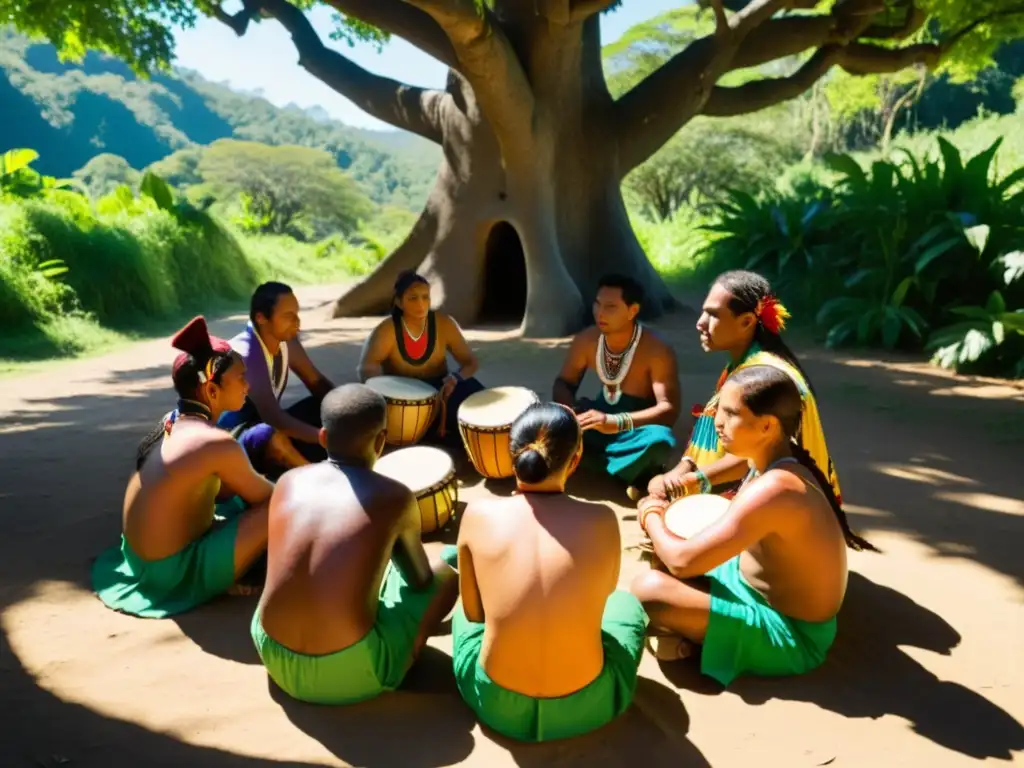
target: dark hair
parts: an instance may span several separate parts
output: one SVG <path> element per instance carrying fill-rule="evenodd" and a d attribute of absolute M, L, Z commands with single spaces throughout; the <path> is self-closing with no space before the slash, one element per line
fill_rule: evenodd
<path fill-rule="evenodd" d="M 399 301 L 408 290 L 413 286 L 417 284 L 423 284 L 429 286 L 429 281 L 424 277 L 413 270 L 409 269 L 401 272 L 396 279 L 393 288 L 393 299 L 392 314 L 396 316 L 401 316 L 401 310 L 398 305 Z"/>
<path fill-rule="evenodd" d="M 521 481 L 528 484 L 539 484 L 556 472 L 566 467 L 578 448 L 582 433 L 575 415 L 566 407 L 556 403 L 533 403 L 512 424 L 510 438 L 510 451 L 513 457 L 515 475 Z"/>
<path fill-rule="evenodd" d="M 620 289 L 624 303 L 628 306 L 637 305 L 642 305 L 645 297 L 643 288 L 640 283 L 631 277 L 625 275 L 612 273 L 604 275 L 598 282 L 598 289 L 603 288 L 616 288 Z"/>
<path fill-rule="evenodd" d="M 250 319 L 255 325 L 257 314 L 261 314 L 267 319 L 271 318 L 277 303 L 280 297 L 293 293 L 292 288 L 283 282 L 270 281 L 259 285 L 253 293 L 250 304 Z"/>
<path fill-rule="evenodd" d="M 730 270 L 719 275 L 714 284 L 721 286 L 733 296 L 728 303 L 730 311 L 736 316 L 749 312 L 755 312 L 760 301 L 774 294 L 770 282 L 759 274 L 745 270 Z M 755 328 L 754 341 L 765 351 L 775 354 L 792 365 L 799 371 L 813 392 L 813 384 L 795 354 L 778 334 L 768 331 L 759 320 Z"/>
<path fill-rule="evenodd" d="M 796 383 L 782 369 L 766 365 L 754 365 L 737 370 L 726 380 L 741 387 L 743 403 L 757 416 L 772 415 L 778 419 L 786 436 L 790 439 L 793 456 L 810 471 L 829 503 L 841 527 L 847 545 L 856 551 L 869 550 L 878 552 L 877 548 L 864 539 L 852 532 L 845 514 L 830 482 L 800 441 L 800 431 L 803 401 Z"/>
<path fill-rule="evenodd" d="M 383 396 L 371 388 L 359 383 L 350 383 L 335 388 L 326 395 L 321 404 L 321 420 L 327 436 L 327 452 L 332 457 L 356 456 L 365 452 L 375 438 L 385 429 L 387 404 Z"/>
<path fill-rule="evenodd" d="M 212 362 L 211 368 L 212 374 L 210 380 L 219 386 L 225 373 L 230 370 L 235 361 L 241 361 L 240 355 L 232 349 L 226 352 L 212 351 L 208 357 L 201 359 L 187 353 L 178 357 L 172 373 L 173 388 L 181 400 L 191 401 L 197 397 L 200 384 L 200 372 L 205 373 L 207 363 Z M 139 443 L 136 454 L 136 471 L 140 470 L 153 449 L 161 440 L 165 432 L 165 424 L 162 419 Z M 199 402 L 192 404 L 197 413 L 206 409 Z M 183 407 L 179 401 L 179 410 Z"/>

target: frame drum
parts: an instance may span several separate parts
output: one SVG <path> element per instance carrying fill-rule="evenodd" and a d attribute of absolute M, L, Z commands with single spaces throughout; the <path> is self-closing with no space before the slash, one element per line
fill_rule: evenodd
<path fill-rule="evenodd" d="M 672 502 L 665 510 L 663 514 L 665 526 L 673 535 L 688 539 L 694 537 L 724 515 L 730 504 L 729 500 L 721 496 L 713 494 L 697 494 L 682 497 Z"/>
<path fill-rule="evenodd" d="M 415 446 L 397 450 L 379 459 L 373 470 L 409 487 L 416 499 L 420 510 L 422 533 L 431 533 L 445 526 L 451 518 L 458 500 L 458 491 L 454 462 L 444 450 L 428 446 Z"/>
<path fill-rule="evenodd" d="M 510 386 L 487 389 L 473 394 L 462 403 L 458 412 L 459 429 L 467 453 L 477 472 L 486 478 L 507 478 L 514 475 L 510 444 L 510 435 L 512 424 L 530 405 L 539 402 L 539 397 L 531 390 L 523 387 Z"/>
<path fill-rule="evenodd" d="M 424 437 L 434 419 L 439 401 L 439 391 L 426 382 L 413 378 L 394 376 L 370 377 L 365 384 L 383 396 L 387 402 L 386 442 L 391 445 L 400 446 L 415 444 Z"/>

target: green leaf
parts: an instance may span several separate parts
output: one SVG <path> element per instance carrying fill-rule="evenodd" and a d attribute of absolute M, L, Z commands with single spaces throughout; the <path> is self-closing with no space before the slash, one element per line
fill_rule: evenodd
<path fill-rule="evenodd" d="M 950 308 L 950 312 L 957 315 L 982 321 L 986 323 L 991 322 L 992 313 L 987 309 L 983 307 L 973 306 L 963 306 Z"/>
<path fill-rule="evenodd" d="M 976 330 L 989 329 L 992 321 L 970 321 L 955 324 L 941 328 L 930 335 L 925 346 L 926 352 L 945 346 L 959 344 L 969 331 Z"/>
<path fill-rule="evenodd" d="M 984 251 L 988 241 L 990 233 L 990 227 L 987 225 L 979 225 L 966 229 L 964 233 L 968 240 L 978 253 L 980 254 Z"/>
<path fill-rule="evenodd" d="M 1017 251 L 1006 254 L 995 261 L 1004 267 L 1003 278 L 1005 285 L 1009 286 L 1012 283 L 1024 277 L 1024 251 Z"/>
<path fill-rule="evenodd" d="M 833 349 L 841 346 L 845 344 L 853 337 L 856 330 L 857 319 L 847 319 L 832 327 L 829 331 L 826 337 L 825 343 L 828 348 Z"/>
<path fill-rule="evenodd" d="M 1024 334 L 1024 308 L 1011 313 L 1006 313 L 1000 316 L 999 320 L 1005 328 L 1008 328 L 1016 332 Z"/>
<path fill-rule="evenodd" d="M 903 324 L 901 314 L 893 307 L 887 305 L 884 309 L 884 315 L 882 325 L 882 338 L 884 347 L 890 350 L 894 348 L 899 339 Z"/>
<path fill-rule="evenodd" d="M 865 345 L 869 342 L 878 326 L 879 316 L 879 310 L 872 310 L 862 315 L 857 324 L 857 340 L 859 344 Z"/>
<path fill-rule="evenodd" d="M 64 261 L 60 259 L 51 259 L 42 262 L 36 266 L 36 271 L 46 278 L 51 279 L 67 273 L 69 269 Z"/>
<path fill-rule="evenodd" d="M 1024 167 L 1020 167 L 999 182 L 996 189 L 998 196 L 1001 197 L 1013 189 L 1013 187 L 1024 180 Z"/>
<path fill-rule="evenodd" d="M 958 362 L 963 363 L 976 361 L 986 352 L 994 346 L 994 341 L 989 333 L 978 330 L 969 330 L 960 345 L 958 357 Z"/>
<path fill-rule="evenodd" d="M 904 322 L 918 338 L 923 338 L 928 325 L 924 318 L 918 312 L 912 308 L 907 306 L 901 306 L 898 310 L 902 317 Z"/>
<path fill-rule="evenodd" d="M 866 280 L 872 277 L 881 276 L 881 270 L 877 268 L 863 268 L 856 272 L 844 282 L 844 287 L 848 289 L 852 289 Z"/>
<path fill-rule="evenodd" d="M 996 346 L 1003 344 L 1005 337 L 1005 327 L 1003 323 L 997 321 L 992 324 L 991 334 Z"/>
<path fill-rule="evenodd" d="M 914 253 L 925 247 L 943 233 L 949 230 L 949 225 L 945 222 L 934 226 L 926 232 L 911 245 L 908 253 Z"/>
<path fill-rule="evenodd" d="M 997 316 L 1003 314 L 1006 310 L 1006 306 L 1005 301 L 1002 295 L 999 291 L 993 291 L 988 298 L 985 308 L 990 315 Z"/>
<path fill-rule="evenodd" d="M 0 155 L 0 177 L 6 176 L 28 167 L 33 162 L 39 158 L 39 153 L 32 149 L 20 148 L 6 151 L 3 155 Z"/>
<path fill-rule="evenodd" d="M 963 241 L 960 237 L 954 237 L 946 240 L 928 248 L 918 259 L 915 266 L 915 273 L 919 274 L 927 268 L 929 264 L 958 245 Z"/>
<path fill-rule="evenodd" d="M 852 297 L 836 297 L 824 303 L 821 307 L 816 317 L 817 324 L 824 326 L 830 326 L 835 318 L 846 318 L 853 315 L 860 315 L 868 308 L 868 304 L 864 299 Z"/>
<path fill-rule="evenodd" d="M 824 158 L 825 164 L 831 169 L 847 177 L 843 180 L 848 183 L 861 185 L 866 184 L 867 180 L 865 172 L 853 157 L 848 154 L 829 153 Z"/>
<path fill-rule="evenodd" d="M 174 197 L 170 188 L 163 179 L 150 171 L 147 170 L 140 185 L 140 193 L 151 198 L 159 209 L 170 212 L 174 207 Z"/>
<path fill-rule="evenodd" d="M 897 286 L 892 295 L 890 302 L 893 307 L 900 307 L 902 304 L 906 296 L 909 289 L 913 283 L 915 278 L 912 276 L 908 276 Z"/>

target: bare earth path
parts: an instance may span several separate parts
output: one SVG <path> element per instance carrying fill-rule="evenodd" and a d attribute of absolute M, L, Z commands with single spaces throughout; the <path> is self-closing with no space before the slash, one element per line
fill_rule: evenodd
<path fill-rule="evenodd" d="M 851 584 L 836 646 L 824 668 L 800 680 L 744 680 L 726 692 L 699 678 L 691 662 L 664 666 L 645 656 L 636 706 L 618 722 L 590 737 L 547 746 L 511 745 L 480 729 L 462 705 L 450 676 L 450 637 L 437 637 L 408 680 L 407 690 L 349 709 L 316 708 L 289 702 L 269 686 L 247 634 L 253 599 L 225 598 L 177 620 L 144 621 L 109 612 L 89 592 L 90 559 L 117 540 L 120 501 L 138 440 L 171 405 L 168 344 L 152 341 L 100 359 L 71 363 L 0 385 L 0 767 L 31 766 L 375 766 L 632 766 L 946 766 L 1018 762 L 1024 757 L 1024 507 L 1024 392 L 1019 388 L 940 376 L 923 366 L 840 358 L 814 350 L 806 352 L 854 525 L 884 550 L 884 555 L 851 555 Z M 546 395 L 565 344 L 521 342 L 502 330 L 472 332 L 485 384 L 522 384 Z M 321 310 L 306 313 L 307 339 L 319 364 L 339 382 L 352 378 L 360 343 L 373 320 L 329 321 Z M 689 317 L 677 317 L 662 329 L 681 355 L 685 407 L 708 396 L 723 361 L 700 354 Z M 621 491 L 581 477 L 573 492 L 625 502 Z M 621 506 L 623 538 L 628 545 L 638 537 L 632 512 Z M 462 499 L 488 491 L 468 472 Z M 244 322 L 237 317 L 213 326 L 227 336 Z M 336 294 L 316 288 L 302 294 L 307 304 Z M 622 581 L 642 567 L 626 552 Z"/>

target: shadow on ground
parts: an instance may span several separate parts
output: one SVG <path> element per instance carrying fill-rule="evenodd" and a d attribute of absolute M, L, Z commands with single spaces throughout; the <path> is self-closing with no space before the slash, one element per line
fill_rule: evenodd
<path fill-rule="evenodd" d="M 873 531 L 896 531 L 930 548 L 936 556 L 963 558 L 1024 584 L 1020 545 L 1024 537 L 1024 517 L 1012 506 L 1019 497 L 1019 458 L 1024 441 L 1020 399 L 984 399 L 971 392 L 971 384 L 918 372 L 911 374 L 885 366 L 856 367 L 821 353 L 806 356 L 853 522 L 869 537 Z M 97 386 L 70 380 L 62 390 L 37 389 L 0 396 L 0 600 L 1 608 L 23 599 L 43 580 L 64 580 L 89 590 L 89 564 L 95 555 L 118 540 L 121 501 L 139 440 L 173 404 L 167 368 L 173 355 L 168 349 L 167 364 L 110 374 Z M 950 654 L 958 643 L 958 630 L 906 597 L 862 577 L 853 576 L 836 647 L 824 669 L 799 681 L 742 681 L 735 690 L 751 704 L 777 698 L 810 701 L 849 717 L 878 717 L 889 712 L 907 718 L 921 736 L 971 757 L 1006 757 L 1024 744 L 1021 726 L 980 694 L 938 679 L 899 648 L 903 644 Z M 5 715 L 0 720 L 0 765 L 56 765 L 68 757 L 77 765 L 270 766 L 279 764 L 192 746 L 60 700 L 36 686 L 3 639 L 0 648 L 0 688 Z M 451 716 L 461 705 L 450 681 L 430 682 L 432 674 L 451 662 L 441 653 L 413 675 L 412 688 L 391 705 L 371 704 L 344 727 L 339 714 L 278 701 L 291 720 L 341 758 L 363 764 L 390 749 L 390 756 L 422 753 L 423 766 L 459 758 L 472 748 L 471 718 Z M 588 765 L 608 754 L 625 765 L 706 765 L 685 735 L 688 721 L 676 693 L 644 679 L 637 706 L 619 722 L 593 736 Z M 552 343 L 502 339 L 477 342 L 485 385 L 522 384 L 546 397 L 565 348 Z M 181 630 L 205 651 L 246 664 L 258 663 L 247 635 L 253 600 L 221 600 L 178 620 Z M 699 353 L 687 329 L 666 333 L 679 351 L 684 414 L 691 403 L 707 398 L 723 361 Z M 312 357 L 338 383 L 351 380 L 361 339 L 335 326 L 308 334 Z M 580 749 L 507 745 L 521 766 L 574 764 Z M 707 689 L 707 683 L 677 677 L 693 671 L 665 669 L 678 684 Z M 609 494 L 574 478 L 574 492 L 607 498 Z M 683 415 L 676 432 L 684 439 L 691 421 Z M 405 733 L 423 723 L 421 738 L 409 741 Z M 455 541 L 456 525 L 439 535 L 440 540 Z M 494 492 L 506 493 L 511 485 L 498 482 Z M 597 387 L 591 376 L 583 388 Z"/>

